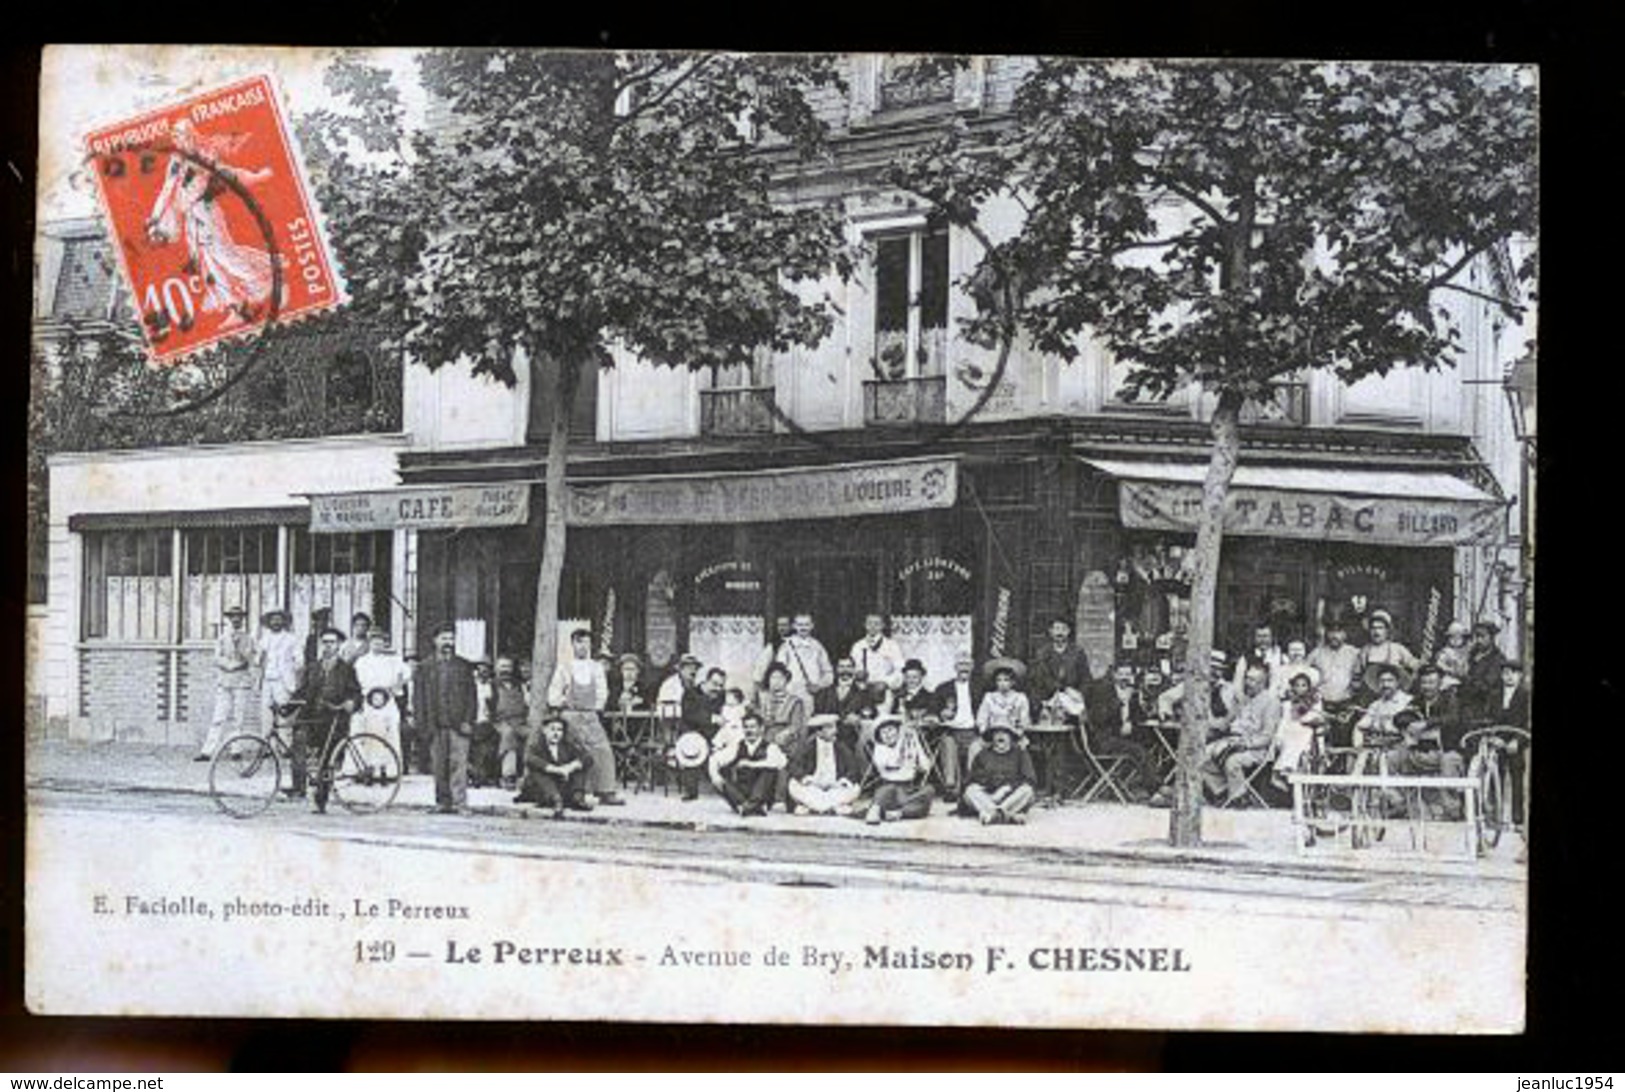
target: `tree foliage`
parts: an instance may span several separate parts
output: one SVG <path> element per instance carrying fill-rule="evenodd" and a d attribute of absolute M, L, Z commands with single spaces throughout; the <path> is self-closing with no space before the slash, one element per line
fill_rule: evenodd
<path fill-rule="evenodd" d="M 1346 382 L 1402 365 L 1435 368 L 1453 363 L 1461 332 L 1437 299 L 1476 257 L 1518 235 L 1533 238 L 1536 225 L 1536 111 L 1531 76 L 1516 69 L 1442 65 L 1109 63 L 1040 59 L 1016 95 L 1010 123 L 988 133 L 959 128 L 927 152 L 896 167 L 894 179 L 967 219 L 997 195 L 1017 199 L 1026 211 L 1022 231 L 989 254 L 988 266 L 1010 271 L 1024 289 L 1018 320 L 1040 349 L 1073 360 L 1088 332 L 1131 367 L 1126 384 L 1132 393 L 1161 398 L 1191 382 L 1261 400 L 1273 381 L 1308 368 L 1331 368 Z M 984 311 L 968 331 L 987 341 L 998 317 Z M 1532 279 L 1533 260 L 1517 272 Z"/>

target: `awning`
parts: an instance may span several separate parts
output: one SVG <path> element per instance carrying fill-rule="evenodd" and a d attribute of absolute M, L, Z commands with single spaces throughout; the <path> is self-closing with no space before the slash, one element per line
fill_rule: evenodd
<path fill-rule="evenodd" d="M 92 513 L 77 513 L 69 517 L 69 530 L 73 532 L 168 528 L 223 528 L 303 525 L 309 517 L 309 510 L 303 505 L 241 508 Z"/>
<path fill-rule="evenodd" d="M 1410 546 L 1456 546 L 1495 540 L 1505 532 L 1505 506 L 1497 497 L 1472 483 L 1442 471 L 1299 466 L 1277 467 L 1239 466 L 1226 499 L 1225 534 Z M 1119 480 L 1121 522 L 1128 528 L 1194 532 L 1199 514 L 1207 463 L 1093 458 L 1082 461 Z"/>
<path fill-rule="evenodd" d="M 728 473 L 668 475 L 568 482 L 566 520 L 572 526 L 667 525 L 699 523 L 742 523 L 853 517 L 952 507 L 957 501 L 957 464 L 953 458 L 918 458 L 869 463 Z"/>
<path fill-rule="evenodd" d="M 313 533 L 339 533 L 391 529 L 417 529 L 424 530 L 520 526 L 528 520 L 530 485 L 527 481 L 406 487 L 386 490 L 310 495 L 310 528 Z"/>

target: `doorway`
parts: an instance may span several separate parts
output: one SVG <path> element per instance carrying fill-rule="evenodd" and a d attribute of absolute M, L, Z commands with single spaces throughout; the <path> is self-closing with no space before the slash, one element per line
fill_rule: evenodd
<path fill-rule="evenodd" d="M 813 614 L 815 633 L 833 659 L 849 648 L 862 634 L 865 614 L 882 610 L 880 558 L 873 554 L 838 554 L 781 559 L 775 563 L 774 574 L 773 615 L 790 615 L 804 611 Z"/>

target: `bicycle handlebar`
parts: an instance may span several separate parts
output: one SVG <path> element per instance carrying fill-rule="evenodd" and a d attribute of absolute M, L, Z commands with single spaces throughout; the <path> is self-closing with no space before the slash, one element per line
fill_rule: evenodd
<path fill-rule="evenodd" d="M 1489 725 L 1472 729 L 1464 733 L 1461 738 L 1462 747 L 1465 748 L 1469 742 L 1481 736 L 1492 735 L 1498 738 L 1508 735 L 1518 737 L 1525 741 L 1532 741 L 1530 731 L 1507 725 Z"/>

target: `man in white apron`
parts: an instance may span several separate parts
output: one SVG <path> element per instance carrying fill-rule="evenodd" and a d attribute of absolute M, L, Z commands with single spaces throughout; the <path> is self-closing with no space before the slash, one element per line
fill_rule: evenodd
<path fill-rule="evenodd" d="M 609 689 L 607 675 L 601 663 L 592 657 L 590 631 L 575 630 L 571 638 L 573 661 L 557 665 L 548 693 L 548 704 L 559 709 L 572 742 L 590 756 L 586 790 L 599 803 L 614 806 L 626 803 L 620 795 L 614 754 L 598 713 L 606 707 Z"/>

